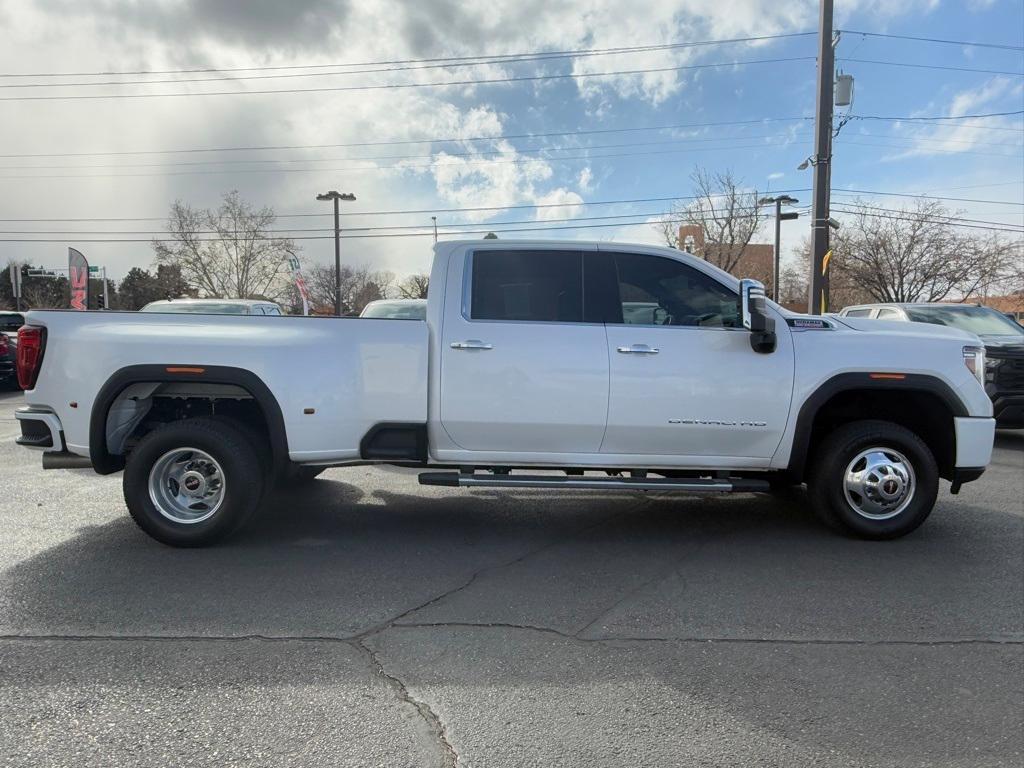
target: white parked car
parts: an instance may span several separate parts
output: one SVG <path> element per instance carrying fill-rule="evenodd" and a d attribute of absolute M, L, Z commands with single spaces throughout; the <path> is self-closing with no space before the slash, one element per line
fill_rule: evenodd
<path fill-rule="evenodd" d="M 143 312 L 188 314 L 266 315 L 279 316 L 283 314 L 279 305 L 269 301 L 242 299 L 202 299 L 184 298 L 178 299 L 158 300 L 145 305 L 139 311 Z"/>
<path fill-rule="evenodd" d="M 995 426 L 984 386 L 984 352 L 976 335 L 921 323 L 878 333 L 875 321 L 797 316 L 766 300 L 760 283 L 737 280 L 697 257 L 673 249 L 610 243 L 485 240 L 436 244 L 425 322 L 299 317 L 255 325 L 248 317 L 30 311 L 18 345 L 27 406 L 18 410 L 23 444 L 43 449 L 43 467 L 91 466 L 101 475 L 121 471 L 127 509 L 142 529 L 165 544 L 205 545 L 232 533 L 257 508 L 271 481 L 311 477 L 326 467 L 378 462 L 420 466 L 422 484 L 442 486 L 661 491 L 696 493 L 765 492 L 782 484 L 807 483 L 812 504 L 824 520 L 850 535 L 880 540 L 904 535 L 919 526 L 933 509 L 941 477 L 951 482 L 953 492 L 982 474 L 991 457 Z"/>
<path fill-rule="evenodd" d="M 360 313 L 360 317 L 367 318 L 390 319 L 425 320 L 427 309 L 427 299 L 385 299 L 369 302 Z"/>

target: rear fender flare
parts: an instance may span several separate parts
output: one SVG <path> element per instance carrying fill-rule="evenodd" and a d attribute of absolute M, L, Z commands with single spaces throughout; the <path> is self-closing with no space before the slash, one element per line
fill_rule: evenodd
<path fill-rule="evenodd" d="M 109 474 L 123 470 L 126 457 L 109 453 L 106 439 L 107 418 L 111 407 L 121 393 L 130 385 L 142 383 L 179 383 L 184 382 L 237 385 L 245 389 L 259 405 L 268 426 L 272 457 L 275 468 L 285 467 L 289 459 L 286 429 L 281 408 L 275 397 L 260 377 L 248 370 L 234 367 L 200 365 L 184 363 L 166 363 L 129 366 L 118 370 L 104 383 L 94 400 L 90 415 L 89 434 L 89 453 L 95 471 L 99 474 Z M 169 369 L 187 369 L 179 373 L 169 373 Z"/>

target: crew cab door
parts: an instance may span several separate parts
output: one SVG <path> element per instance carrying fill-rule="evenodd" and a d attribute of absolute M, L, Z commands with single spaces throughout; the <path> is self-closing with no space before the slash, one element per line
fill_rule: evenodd
<path fill-rule="evenodd" d="M 714 274 L 674 258 L 643 253 L 617 252 L 601 254 L 601 260 L 615 274 L 611 281 L 614 304 L 607 318 L 610 388 L 608 422 L 601 453 L 671 455 L 679 465 L 715 464 L 704 457 L 748 458 L 750 466 L 766 465 L 780 442 L 788 418 L 792 393 L 794 362 L 789 328 L 779 317 L 776 323 L 777 347 L 773 353 L 761 354 L 752 350 L 749 333 L 741 327 L 737 290 L 718 281 Z"/>
<path fill-rule="evenodd" d="M 439 411 L 442 428 L 456 449 L 506 455 L 527 453 L 534 457 L 540 454 L 598 453 L 607 414 L 609 365 L 605 329 L 601 322 L 584 322 L 584 253 L 579 250 L 528 249 L 499 244 L 451 254 L 440 339 Z"/>

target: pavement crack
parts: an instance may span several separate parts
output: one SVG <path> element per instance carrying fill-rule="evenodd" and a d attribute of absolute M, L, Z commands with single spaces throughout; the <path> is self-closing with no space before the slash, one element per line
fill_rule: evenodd
<path fill-rule="evenodd" d="M 359 649 L 367 656 L 373 669 L 390 684 L 402 702 L 414 708 L 426 724 L 436 740 L 440 751 L 440 765 L 444 768 L 457 768 L 459 761 L 458 754 L 448 738 L 445 726 L 440 718 L 427 703 L 413 696 L 404 682 L 397 676 L 387 671 L 374 650 L 367 645 L 360 639 L 351 644 Z"/>

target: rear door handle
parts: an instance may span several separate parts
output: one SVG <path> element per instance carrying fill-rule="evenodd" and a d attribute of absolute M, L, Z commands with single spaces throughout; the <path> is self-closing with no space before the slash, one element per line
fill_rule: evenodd
<path fill-rule="evenodd" d="M 625 354 L 638 354 L 649 355 L 658 354 L 660 350 L 657 348 L 653 348 L 646 344 L 634 344 L 627 346 L 621 346 L 617 348 L 617 352 Z"/>
<path fill-rule="evenodd" d="M 453 342 L 449 345 L 452 349 L 461 350 L 488 350 L 493 349 L 493 345 L 489 343 L 474 339 L 458 342 Z"/>

